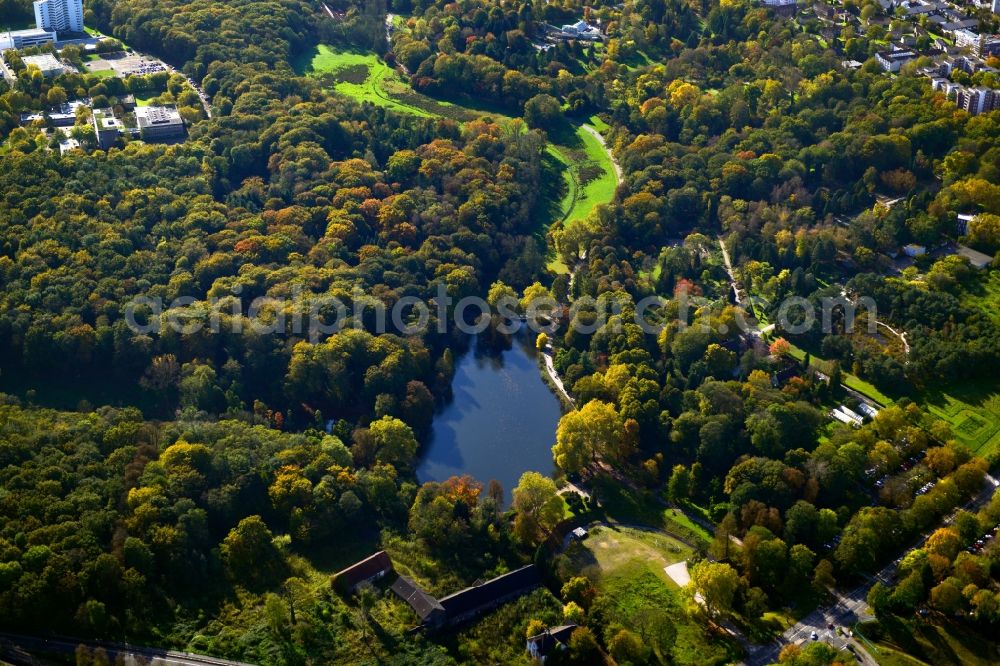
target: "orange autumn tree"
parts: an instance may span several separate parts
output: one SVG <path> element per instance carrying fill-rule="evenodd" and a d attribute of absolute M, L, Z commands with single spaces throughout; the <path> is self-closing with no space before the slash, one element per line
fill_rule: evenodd
<path fill-rule="evenodd" d="M 471 508 L 476 507 L 483 488 L 482 484 L 469 475 L 464 475 L 460 476 L 453 476 L 449 478 L 441 483 L 441 494 L 455 502 L 461 501 Z"/>
<path fill-rule="evenodd" d="M 769 351 L 772 356 L 778 357 L 786 355 L 790 352 L 791 346 L 789 342 L 783 338 L 778 338 L 769 346 Z"/>

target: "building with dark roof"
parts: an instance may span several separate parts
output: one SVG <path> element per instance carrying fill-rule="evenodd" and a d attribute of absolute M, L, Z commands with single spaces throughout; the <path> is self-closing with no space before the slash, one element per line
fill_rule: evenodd
<path fill-rule="evenodd" d="M 446 612 L 448 624 L 457 624 L 471 619 L 485 612 L 491 610 L 541 584 L 541 577 L 537 568 L 533 565 L 528 565 L 480 584 L 458 591 L 439 600 Z"/>
<path fill-rule="evenodd" d="M 429 627 L 437 627 L 444 623 L 446 616 L 445 608 L 432 596 L 423 590 L 415 581 L 404 575 L 400 575 L 391 587 L 392 591 L 402 600 L 408 604 L 420 618 L 422 624 Z"/>
<path fill-rule="evenodd" d="M 526 648 L 528 653 L 531 658 L 544 662 L 546 657 L 552 652 L 557 649 L 565 649 L 568 645 L 569 639 L 573 631 L 577 628 L 577 624 L 569 624 L 545 630 L 545 631 L 539 635 L 528 638 L 526 644 Z"/>
<path fill-rule="evenodd" d="M 333 578 L 333 587 L 343 594 L 350 594 L 356 592 L 359 587 L 366 583 L 370 583 L 382 578 L 393 570 L 393 565 L 386 551 L 378 551 L 372 555 L 337 573 Z"/>
<path fill-rule="evenodd" d="M 176 108 L 156 106 L 135 107 L 135 115 L 138 129 L 143 140 L 148 141 L 165 140 L 182 137 L 186 134 L 183 120 Z"/>
<path fill-rule="evenodd" d="M 916 52 L 906 50 L 895 50 L 893 51 L 884 51 L 876 53 L 876 59 L 883 70 L 894 73 L 899 71 L 903 65 L 917 58 Z"/>

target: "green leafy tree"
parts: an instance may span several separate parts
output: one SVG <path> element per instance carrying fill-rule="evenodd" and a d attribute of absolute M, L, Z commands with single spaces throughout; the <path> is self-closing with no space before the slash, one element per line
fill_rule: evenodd
<path fill-rule="evenodd" d="M 559 102 L 549 94 L 539 94 L 529 99 L 524 105 L 524 119 L 528 126 L 534 129 L 541 129 L 550 130 L 554 129 L 562 118 L 562 114 Z"/>
<path fill-rule="evenodd" d="M 516 514 L 514 525 L 514 531 L 521 540 L 528 543 L 537 543 L 547 536 L 563 516 L 563 505 L 553 480 L 536 472 L 529 471 L 522 475 L 517 486 L 513 491 L 512 507 Z"/>
<path fill-rule="evenodd" d="M 236 583 L 252 587 L 267 584 L 274 581 L 284 568 L 284 559 L 274 543 L 274 537 L 260 516 L 254 515 L 242 519 L 229 533 L 222 542 L 220 549 L 227 573 Z"/>
<path fill-rule="evenodd" d="M 711 615 L 717 616 L 730 612 L 733 607 L 733 602 L 739 586 L 739 576 L 735 569 L 728 564 L 704 560 L 694 565 L 691 570 L 691 583 L 694 591 L 702 596 L 706 608 Z"/>

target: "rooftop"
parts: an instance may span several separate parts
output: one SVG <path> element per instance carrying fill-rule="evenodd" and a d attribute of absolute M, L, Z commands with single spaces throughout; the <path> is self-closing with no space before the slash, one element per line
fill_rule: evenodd
<path fill-rule="evenodd" d="M 984 268 L 993 262 L 993 258 L 986 254 L 960 244 L 957 249 L 957 254 L 968 259 L 971 265 L 977 268 Z"/>
<path fill-rule="evenodd" d="M 52 31 L 36 28 L 19 30 L 5 31 L 0 32 L 0 37 L 7 37 L 8 35 L 12 38 L 22 38 L 45 37 L 56 34 Z"/>
<path fill-rule="evenodd" d="M 179 113 L 176 109 L 171 107 L 152 106 L 136 107 L 135 113 L 137 124 L 140 129 L 149 127 L 162 126 L 181 124 L 183 122 Z"/>
<path fill-rule="evenodd" d="M 364 581 L 368 580 L 381 573 L 392 569 L 392 563 L 386 551 L 378 551 L 370 556 L 350 566 L 335 574 L 334 580 L 338 586 L 349 589 Z"/>
<path fill-rule="evenodd" d="M 907 50 L 898 50 L 894 51 L 883 51 L 878 53 L 878 56 L 886 60 L 898 60 L 911 59 L 917 57 L 914 52 Z"/>
<path fill-rule="evenodd" d="M 44 72 L 63 68 L 62 64 L 53 54 L 41 54 L 43 55 L 27 56 L 22 57 L 23 63 L 27 66 L 33 65 Z"/>
<path fill-rule="evenodd" d="M 436 599 L 426 592 L 409 577 L 400 575 L 391 587 L 392 591 L 401 599 L 410 605 L 420 618 L 424 622 L 436 612 L 444 613 L 444 608 Z"/>
<path fill-rule="evenodd" d="M 528 638 L 527 641 L 529 652 L 534 647 L 534 654 L 540 656 L 547 655 L 558 643 L 567 644 L 572 633 L 578 626 L 574 624 L 568 624 L 548 629 L 538 635 Z"/>
<path fill-rule="evenodd" d="M 481 584 L 458 591 L 439 600 L 450 617 L 455 617 L 473 611 L 504 597 L 540 584 L 541 578 L 537 569 L 533 564 L 521 568 L 494 578 Z"/>

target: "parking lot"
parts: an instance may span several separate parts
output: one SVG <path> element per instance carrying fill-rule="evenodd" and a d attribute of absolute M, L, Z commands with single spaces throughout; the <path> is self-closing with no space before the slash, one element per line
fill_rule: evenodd
<path fill-rule="evenodd" d="M 156 59 L 141 55 L 123 52 L 103 54 L 98 58 L 85 63 L 86 68 L 92 72 L 112 70 L 116 76 L 123 78 L 130 75 L 143 75 L 166 71 L 166 68 L 162 62 Z"/>

